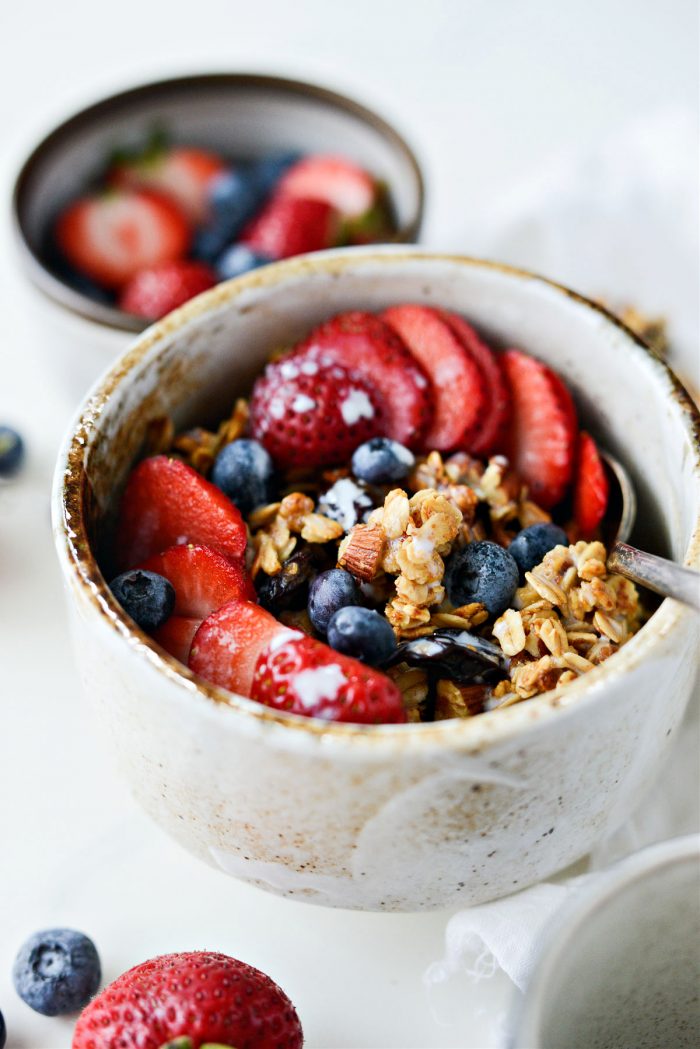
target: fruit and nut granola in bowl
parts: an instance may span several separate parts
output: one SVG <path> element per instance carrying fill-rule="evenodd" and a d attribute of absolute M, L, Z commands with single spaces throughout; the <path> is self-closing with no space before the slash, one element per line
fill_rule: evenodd
<path fill-rule="evenodd" d="M 340 906 L 408 910 L 490 899 L 544 876 L 583 855 L 611 821 L 621 819 L 656 772 L 686 704 L 691 675 L 683 659 L 695 638 L 691 615 L 668 600 L 657 607 L 605 564 L 616 516 L 597 442 L 624 458 L 640 488 L 642 539 L 692 564 L 698 503 L 688 402 L 668 371 L 623 328 L 594 305 L 532 275 L 471 260 L 386 249 L 332 253 L 281 264 L 213 290 L 162 321 L 134 346 L 84 406 L 59 464 L 55 506 L 58 549 L 71 588 L 84 678 L 106 718 L 134 790 L 155 818 L 197 855 L 231 873 L 278 892 Z"/>

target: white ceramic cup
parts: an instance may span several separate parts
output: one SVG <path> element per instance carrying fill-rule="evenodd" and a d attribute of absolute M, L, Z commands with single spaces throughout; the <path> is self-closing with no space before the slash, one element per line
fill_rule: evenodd
<path fill-rule="evenodd" d="M 96 519 L 114 507 L 150 420 L 170 412 L 177 427 L 216 421 L 251 384 L 272 348 L 295 341 L 321 320 L 350 307 L 374 310 L 407 300 L 459 310 L 498 345 L 517 344 L 562 372 L 575 394 L 585 423 L 631 469 L 641 497 L 639 539 L 698 569 L 700 565 L 697 411 L 669 371 L 635 337 L 601 309 L 545 279 L 494 264 L 403 249 L 336 251 L 281 263 L 213 289 L 152 327 L 99 383 L 83 405 L 59 457 L 53 500 L 56 544 L 68 588 L 79 662 L 88 696 L 102 714 L 135 795 L 161 826 L 206 862 L 272 891 L 332 905 L 366 909 L 411 910 L 480 903 L 522 888 L 570 864 L 629 815 L 660 770 L 691 690 L 698 633 L 696 616 L 668 599 L 620 652 L 557 695 L 549 694 L 475 718 L 418 725 L 384 726 L 340 725 L 278 712 L 204 683 L 126 621 L 103 579 L 90 546 Z"/>
<path fill-rule="evenodd" d="M 695 1049 L 700 1043 L 700 838 L 691 835 L 648 848 L 602 874 L 597 875 L 567 903 L 545 937 L 530 985 L 515 1010 L 510 1049 Z"/>

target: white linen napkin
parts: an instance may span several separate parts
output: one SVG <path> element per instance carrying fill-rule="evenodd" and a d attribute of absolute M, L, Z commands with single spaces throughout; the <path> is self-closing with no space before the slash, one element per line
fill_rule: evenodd
<path fill-rule="evenodd" d="M 700 386 L 698 343 L 698 153 L 696 121 L 691 113 L 674 111 L 657 114 L 627 129 L 589 155 L 560 158 L 548 169 L 525 182 L 500 213 L 469 233 L 468 250 L 520 265 L 566 283 L 592 297 L 604 298 L 612 308 L 632 304 L 645 314 L 660 314 L 667 318 L 673 367 L 697 390 Z M 436 987 L 454 979 L 481 981 L 503 972 L 521 992 L 530 978 L 539 938 L 550 920 L 573 891 L 597 871 L 648 844 L 700 830 L 700 698 L 698 688 L 661 780 L 641 803 L 632 820 L 599 845 L 585 863 L 568 873 L 504 899 L 455 913 L 447 925 L 444 957 L 429 967 L 423 978 L 434 1002 Z M 494 1031 L 503 1031 L 503 1015 L 494 1017 Z"/>

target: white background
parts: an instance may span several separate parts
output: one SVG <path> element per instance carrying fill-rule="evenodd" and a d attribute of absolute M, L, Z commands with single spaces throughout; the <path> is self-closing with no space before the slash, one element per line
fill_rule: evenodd
<path fill-rule="evenodd" d="M 93 733 L 72 664 L 49 528 L 48 489 L 57 442 L 75 405 L 44 361 L 52 346 L 38 345 L 27 318 L 21 280 L 16 273 L 7 215 L 3 213 L 0 246 L 0 421 L 12 422 L 26 435 L 30 457 L 22 480 L 0 492 L 0 1003 L 8 1023 L 10 1049 L 59 1049 L 70 1044 L 72 1024 L 33 1015 L 15 996 L 8 977 L 14 953 L 27 934 L 47 925 L 70 924 L 89 932 L 99 945 L 107 978 L 155 953 L 201 947 L 224 950 L 265 969 L 285 987 L 300 1011 L 309 1047 L 494 1046 L 511 987 L 503 977 L 475 988 L 458 984 L 442 998 L 429 999 L 420 982 L 425 967 L 440 956 L 447 915 L 356 915 L 273 898 L 199 865 L 167 840 L 136 808 Z M 428 208 L 423 240 L 430 246 L 476 252 L 486 247 L 481 231 L 488 216 L 503 211 L 526 183 L 572 148 L 583 153 L 622 131 L 632 121 L 668 106 L 697 105 L 697 6 L 694 0 L 451 0 L 354 0 L 350 4 L 327 0 L 198 0 L 194 2 L 6 0 L 0 30 L 0 196 L 6 202 L 16 166 L 38 137 L 69 112 L 112 90 L 168 73 L 229 69 L 279 72 L 314 79 L 355 95 L 395 121 L 418 152 L 427 176 Z"/>

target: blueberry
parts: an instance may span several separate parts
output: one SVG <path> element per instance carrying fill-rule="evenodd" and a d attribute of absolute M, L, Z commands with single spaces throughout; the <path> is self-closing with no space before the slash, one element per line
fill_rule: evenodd
<path fill-rule="evenodd" d="M 332 563 L 329 552 L 325 550 L 323 544 L 309 544 L 294 553 L 282 566 L 281 570 L 271 577 L 260 571 L 255 581 L 260 605 L 274 614 L 287 610 L 300 610 L 307 607 L 310 582 L 322 571 L 328 569 Z"/>
<path fill-rule="evenodd" d="M 328 644 L 337 651 L 360 660 L 372 666 L 380 665 L 390 659 L 396 650 L 397 644 L 393 630 L 386 618 L 377 612 L 360 606 L 347 606 L 334 613 L 328 624 L 327 635 Z"/>
<path fill-rule="evenodd" d="M 558 545 L 569 546 L 568 538 L 563 529 L 552 523 L 539 523 L 522 530 L 515 538 L 507 549 L 516 562 L 522 575 L 540 563 L 547 552 Z"/>
<path fill-rule="evenodd" d="M 24 444 L 20 435 L 10 427 L 0 425 L 0 477 L 8 477 L 13 475 L 20 469 L 24 456 Z"/>
<path fill-rule="evenodd" d="M 349 606 L 357 606 L 360 602 L 360 595 L 358 586 L 352 575 L 343 569 L 336 568 L 320 573 L 312 583 L 309 590 L 308 613 L 313 626 L 320 632 L 325 634 L 330 620 L 339 609 Z"/>
<path fill-rule="evenodd" d="M 4 1018 L 0 1011 L 0 1049 L 4 1049 L 6 1041 L 6 1027 L 5 1023 Z"/>
<path fill-rule="evenodd" d="M 246 245 L 241 243 L 234 243 L 225 249 L 216 262 L 216 270 L 220 280 L 229 280 L 267 264 L 274 260 L 266 256 L 256 253 Z"/>
<path fill-rule="evenodd" d="M 264 199 L 259 189 L 244 169 L 224 172 L 212 179 L 209 188 L 210 218 L 206 225 L 197 232 L 191 252 L 198 258 L 211 263 L 220 255 L 224 248 L 234 240 L 261 205 Z"/>
<path fill-rule="evenodd" d="M 113 594 L 127 613 L 143 630 L 152 631 L 164 624 L 173 612 L 176 597 L 174 588 L 168 579 L 154 572 L 135 569 L 121 574 L 109 584 Z"/>
<path fill-rule="evenodd" d="M 262 194 L 269 195 L 272 191 L 283 174 L 301 158 L 301 153 L 289 151 L 280 153 L 270 154 L 253 163 L 250 170 L 250 175 Z"/>
<path fill-rule="evenodd" d="M 101 978 L 100 960 L 93 942 L 86 935 L 71 929 L 52 929 L 37 933 L 28 939 L 19 951 L 13 966 L 13 983 L 20 998 L 35 1011 L 46 1016 L 54 1016 L 77 1012 L 85 1006 L 98 990 Z"/>
<path fill-rule="evenodd" d="M 356 477 L 369 484 L 380 484 L 391 483 L 405 478 L 416 464 L 413 454 L 400 443 L 384 437 L 378 437 L 371 439 L 358 447 L 352 456 L 352 471 Z"/>
<path fill-rule="evenodd" d="M 499 616 L 509 605 L 519 582 L 518 565 L 508 551 L 496 543 L 488 541 L 477 541 L 471 543 L 450 558 L 445 575 L 448 595 L 453 605 L 458 606 L 474 602 L 481 602 L 491 616 Z"/>
<path fill-rule="evenodd" d="M 345 531 L 349 531 L 373 509 L 374 503 L 371 497 L 364 487 L 358 484 L 350 478 L 341 478 L 319 498 L 318 511 L 333 520 L 341 524 Z"/>
<path fill-rule="evenodd" d="M 211 474 L 211 481 L 224 492 L 239 509 L 245 515 L 258 506 L 272 501 L 274 474 L 274 467 L 270 455 L 259 442 L 249 439 L 239 439 L 224 446 L 215 459 Z"/>

